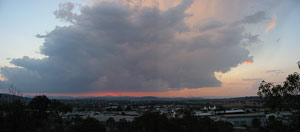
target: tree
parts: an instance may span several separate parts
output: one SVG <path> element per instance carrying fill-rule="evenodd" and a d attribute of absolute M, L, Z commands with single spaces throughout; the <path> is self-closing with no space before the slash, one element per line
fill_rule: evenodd
<path fill-rule="evenodd" d="M 117 124 L 117 130 L 120 132 L 133 132 L 134 130 L 132 128 L 132 123 L 127 121 L 127 120 L 123 118 L 122 120 L 121 118 Z"/>
<path fill-rule="evenodd" d="M 216 122 L 215 123 L 216 127 L 217 126 L 219 132 L 232 132 L 233 130 L 233 125 L 231 123 L 223 121 L 218 121 Z"/>
<path fill-rule="evenodd" d="M 284 108 L 291 110 L 295 110 L 297 111 L 293 113 L 292 117 L 292 121 L 291 128 L 295 130 L 299 130 L 300 126 L 299 120 L 300 118 L 300 74 L 295 72 L 295 73 L 289 75 L 283 83 L 283 85 L 275 85 L 272 83 L 268 83 L 264 81 L 260 84 L 258 91 L 258 95 L 262 98 L 266 105 L 267 106 L 274 110 L 276 108 L 280 110 Z M 274 129 L 271 127 L 275 127 L 277 128 L 273 130 L 280 130 L 280 129 L 276 127 L 283 126 L 275 120 L 272 120 L 268 125 L 268 129 Z"/>
<path fill-rule="evenodd" d="M 87 118 L 76 123 L 71 130 L 73 132 L 105 132 L 105 127 L 102 125 L 100 123 L 97 119 L 89 117 L 87 117 Z"/>
<path fill-rule="evenodd" d="M 127 106 L 125 109 L 125 111 L 131 111 L 131 106 Z"/>
<path fill-rule="evenodd" d="M 157 112 L 146 112 L 145 114 L 140 117 L 134 119 L 133 124 L 134 124 L 135 130 L 149 132 L 158 132 L 166 130 L 168 127 L 168 120 L 166 116 L 161 114 Z"/>
<path fill-rule="evenodd" d="M 116 124 L 116 123 L 114 119 L 115 118 L 110 117 L 108 120 L 107 118 L 106 125 L 110 132 L 116 132 L 117 131 L 116 127 L 117 129 Z"/>
<path fill-rule="evenodd" d="M 256 128 L 260 127 L 261 125 L 261 121 L 258 119 L 256 118 L 252 120 L 252 125 Z"/>
<path fill-rule="evenodd" d="M 299 109 L 300 107 L 300 74 L 295 72 L 287 77 L 286 80 L 283 85 L 274 85 L 273 83 L 269 83 L 264 81 L 262 81 L 259 87 L 258 92 L 257 94 L 264 99 L 265 104 L 272 109 L 278 108 L 280 111 L 282 108 L 286 108 Z"/>
<path fill-rule="evenodd" d="M 30 108 L 35 109 L 33 110 L 38 110 L 40 112 L 44 112 L 49 109 L 50 103 L 51 101 L 44 95 L 40 95 L 42 96 L 36 96 L 31 100 L 29 104 Z"/>
<path fill-rule="evenodd" d="M 26 111 L 26 105 L 22 102 L 19 100 L 13 100 L 13 102 L 9 102 L 5 104 L 1 104 L 3 105 L 0 107 L 4 107 L 3 111 L 4 111 L 3 117 L 0 129 L 1 132 L 21 132 L 19 131 L 26 132 L 33 132 L 33 130 L 32 126 L 36 124 L 34 124 L 32 123 L 30 118 L 31 118 L 30 114 Z"/>
<path fill-rule="evenodd" d="M 287 100 L 289 103 L 289 107 L 300 110 L 300 74 L 295 72 L 295 73 L 288 75 L 288 76 L 285 82 L 284 83 L 283 87 L 285 88 L 284 95 L 285 97 L 286 95 Z"/>
<path fill-rule="evenodd" d="M 67 112 L 71 112 L 73 108 L 72 107 L 72 106 L 59 102 L 61 101 L 55 100 L 51 100 L 50 102 L 50 106 L 49 106 L 51 111 L 54 112 L 58 113 L 56 112 L 62 112 L 66 113 Z"/>
<path fill-rule="evenodd" d="M 266 127 L 266 131 L 269 132 L 285 132 L 287 131 L 290 132 L 294 130 L 290 130 L 288 126 L 282 124 L 284 123 L 280 122 L 282 121 L 276 120 L 274 116 L 270 116 L 268 120 L 267 126 Z"/>

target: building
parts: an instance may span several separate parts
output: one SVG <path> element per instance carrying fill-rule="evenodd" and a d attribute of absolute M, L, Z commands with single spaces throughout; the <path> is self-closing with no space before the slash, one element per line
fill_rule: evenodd
<path fill-rule="evenodd" d="M 250 113 L 248 114 L 226 114 L 221 116 L 220 119 L 231 123 L 235 127 L 247 127 L 245 128 L 252 127 L 256 127 L 255 125 L 265 126 L 266 124 L 266 117 L 264 113 Z M 256 123 L 260 123 L 259 124 L 255 124 L 255 119 L 256 121 Z"/>

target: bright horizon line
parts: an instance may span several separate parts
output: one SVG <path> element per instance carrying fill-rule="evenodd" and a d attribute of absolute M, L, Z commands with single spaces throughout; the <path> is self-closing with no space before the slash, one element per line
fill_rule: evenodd
<path fill-rule="evenodd" d="M 99 95 L 91 94 L 61 94 L 43 93 L 23 93 L 22 96 L 27 97 L 32 97 L 41 95 L 45 95 L 49 97 L 58 97 L 81 98 L 85 98 L 102 97 L 148 97 L 165 98 L 195 98 L 212 99 L 221 99 L 230 98 L 247 97 L 254 97 L 258 95 L 254 95 L 236 96 L 165 96 L 147 95 L 117 95 L 116 93 L 110 92 L 109 93 L 111 94 L 106 93 L 98 94 Z M 6 93 L 4 94 L 9 94 L 7 93 Z"/>

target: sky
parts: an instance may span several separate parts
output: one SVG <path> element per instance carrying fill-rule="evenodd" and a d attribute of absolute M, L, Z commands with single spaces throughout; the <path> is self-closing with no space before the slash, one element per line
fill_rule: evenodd
<path fill-rule="evenodd" d="M 279 84 L 283 82 L 286 76 L 294 72 L 299 72 L 297 63 L 300 59 L 299 49 L 300 19 L 300 9 L 298 0 L 253 0 L 249 1 L 233 0 L 115 0 L 60 0 L 42 1 L 30 0 L 26 1 L 16 0 L 0 0 L 0 92 L 6 93 L 12 87 L 25 95 L 45 94 L 51 96 L 146 96 L 169 97 L 222 97 L 255 96 L 259 85 L 262 80 Z"/>

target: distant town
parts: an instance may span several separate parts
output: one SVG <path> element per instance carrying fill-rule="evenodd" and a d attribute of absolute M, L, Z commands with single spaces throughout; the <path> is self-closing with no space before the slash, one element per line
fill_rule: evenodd
<path fill-rule="evenodd" d="M 284 125 L 289 125 L 293 122 L 291 116 L 294 111 L 289 110 L 285 110 L 274 112 L 269 108 L 265 107 L 260 97 L 259 96 L 247 97 L 216 99 L 192 98 L 168 98 L 146 97 L 108 97 L 100 97 L 61 99 L 56 100 L 67 106 L 63 110 L 59 110 L 57 113 L 62 120 L 74 123 L 74 119 L 79 118 L 83 119 L 92 118 L 98 120 L 101 124 L 105 124 L 110 120 L 116 123 L 124 122 L 132 122 L 147 113 L 156 113 L 164 116 L 168 119 L 177 119 L 184 118 L 187 113 L 196 118 L 208 118 L 214 122 L 218 122 L 220 121 L 229 123 L 232 131 L 258 131 L 267 126 L 270 120 L 280 121 Z M 29 104 L 35 99 L 5 94 L 0 94 L 0 100 L 2 104 L 6 102 L 12 102 L 16 100 L 20 100 L 26 104 Z M 106 125 L 106 131 L 109 132 L 118 131 L 116 127 L 110 128 Z M 0 111 L 0 112 L 6 114 L 5 110 Z M 49 109 L 44 109 L 49 113 Z"/>

